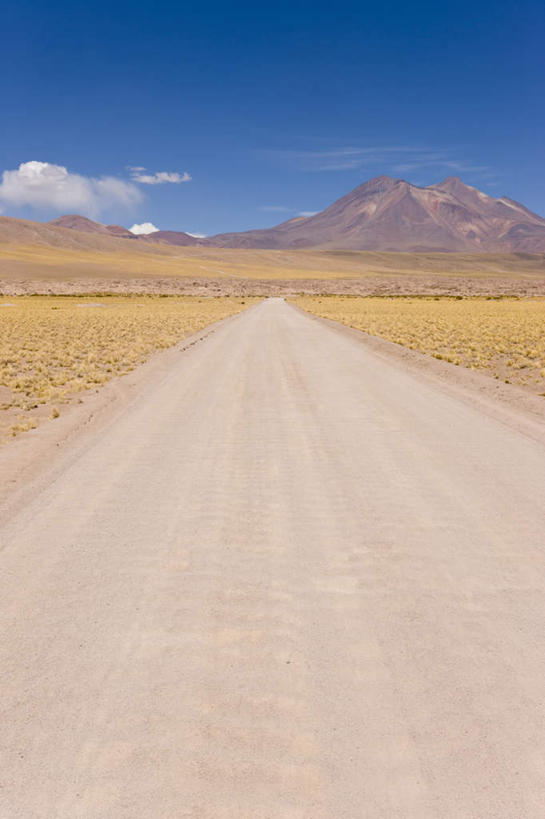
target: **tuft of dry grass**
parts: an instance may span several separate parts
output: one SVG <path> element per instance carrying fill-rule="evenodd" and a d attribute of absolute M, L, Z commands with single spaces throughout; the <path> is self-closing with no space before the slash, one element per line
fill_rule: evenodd
<path fill-rule="evenodd" d="M 9 302 L 0 302 L 0 441 L 37 426 L 44 418 L 57 418 L 62 411 L 60 407 L 83 390 L 96 389 L 113 378 L 127 373 L 146 360 L 154 351 L 167 348 L 211 323 L 243 310 L 258 299 L 176 297 L 170 298 L 156 296 L 126 297 L 50 297 L 33 296 L 11 298 Z"/>
<path fill-rule="evenodd" d="M 514 298 L 383 297 L 311 296 L 294 299 L 295 303 L 303 309 L 329 319 L 335 320 L 360 330 L 457 365 L 483 370 L 496 378 L 528 388 L 539 394 L 545 394 L 545 298 L 522 299 Z"/>

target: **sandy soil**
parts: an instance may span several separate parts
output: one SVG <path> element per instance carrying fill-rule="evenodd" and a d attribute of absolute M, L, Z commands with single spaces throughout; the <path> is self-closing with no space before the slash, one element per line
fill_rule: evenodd
<path fill-rule="evenodd" d="M 442 361 L 419 366 L 424 357 L 387 355 L 387 344 L 308 316 L 280 300 L 270 300 L 220 324 L 201 343 L 165 353 L 140 371 L 141 380 L 63 446 L 49 441 L 51 456 L 38 476 L 8 497 L 2 509 L 1 603 L 4 718 L 1 814 L 11 818 L 150 817 L 209 819 L 360 819 L 488 817 L 542 819 L 545 796 L 544 630 L 545 626 L 542 489 L 545 478 L 545 422 L 536 407 L 518 408 L 492 394 L 455 367 L 458 384 L 444 379 Z M 3 474 L 22 440 L 0 454 Z"/>
<path fill-rule="evenodd" d="M 540 296 L 545 295 L 545 276 L 524 276 L 512 275 L 480 277 L 435 275 L 396 274 L 388 275 L 345 278 L 295 279 L 263 279 L 227 278 L 215 279 L 183 277 L 154 277 L 113 279 L 109 278 L 55 279 L 20 279 L 0 280 L 0 293 L 6 297 L 29 294 L 77 295 L 110 293 L 127 294 L 156 294 L 209 296 L 276 296 L 287 297 L 301 294 L 396 295 L 429 295 Z"/>

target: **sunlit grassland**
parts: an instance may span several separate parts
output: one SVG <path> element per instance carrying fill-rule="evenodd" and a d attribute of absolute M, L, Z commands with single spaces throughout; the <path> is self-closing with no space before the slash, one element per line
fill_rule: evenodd
<path fill-rule="evenodd" d="M 322 250 L 264 250 L 203 247 L 177 247 L 155 244 L 134 247 L 129 240 L 110 240 L 115 249 L 72 248 L 14 243 L 0 243 L 0 279 L 7 282 L 26 278 L 34 280 L 76 280 L 88 277 L 110 279 L 191 277 L 197 279 L 289 280 L 405 276 L 418 277 L 469 277 L 480 280 L 490 277 L 526 279 L 545 275 L 544 254 L 527 255 L 523 258 L 514 254 L 410 253 Z"/>
<path fill-rule="evenodd" d="M 335 320 L 373 335 L 458 365 L 481 370 L 504 381 L 527 387 L 540 394 L 545 392 L 545 299 L 416 297 L 393 297 L 311 296 L 296 298 L 295 303 L 303 309 L 329 319 Z"/>
<path fill-rule="evenodd" d="M 167 348 L 211 323 L 243 310 L 258 299 L 141 296 L 137 297 L 51 297 L 31 296 L 0 299 L 0 440 L 36 426 L 43 417 L 57 417 L 64 403 L 85 390 L 96 389 L 114 377 L 126 374 L 145 361 L 154 351 Z"/>

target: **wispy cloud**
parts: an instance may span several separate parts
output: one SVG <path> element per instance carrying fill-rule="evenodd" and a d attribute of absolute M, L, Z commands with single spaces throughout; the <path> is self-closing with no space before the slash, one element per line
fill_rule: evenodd
<path fill-rule="evenodd" d="M 326 150 L 273 150 L 260 152 L 262 157 L 277 162 L 289 165 L 303 171 L 320 172 L 348 171 L 361 169 L 370 173 L 403 173 L 428 168 L 436 168 L 438 172 L 447 171 L 485 176 L 493 176 L 491 168 L 457 156 L 448 150 L 412 145 L 364 146 L 349 145 L 335 146 Z"/>
<path fill-rule="evenodd" d="M 292 164 L 303 170 L 317 171 L 340 170 L 352 169 L 379 163 L 386 158 L 399 157 L 421 151 L 423 149 L 410 146 L 367 146 L 363 147 L 353 146 L 343 146 L 325 150 L 276 150 L 266 151 L 262 154 L 267 158 Z"/>
<path fill-rule="evenodd" d="M 315 215 L 320 212 L 318 211 L 301 211 L 296 215 L 306 217 L 310 217 Z"/>
<path fill-rule="evenodd" d="M 139 166 L 129 166 L 132 181 L 140 184 L 155 185 L 169 183 L 178 184 L 190 181 L 192 178 L 188 172 L 182 172 L 184 173 L 163 171 L 152 173 L 146 172 L 146 168 Z"/>
<path fill-rule="evenodd" d="M 455 172 L 466 173 L 487 173 L 491 170 L 488 166 L 480 165 L 476 165 L 470 162 L 451 160 L 443 157 L 429 156 L 422 156 L 413 161 L 397 164 L 393 166 L 394 171 L 405 172 L 428 167 L 440 167 Z"/>

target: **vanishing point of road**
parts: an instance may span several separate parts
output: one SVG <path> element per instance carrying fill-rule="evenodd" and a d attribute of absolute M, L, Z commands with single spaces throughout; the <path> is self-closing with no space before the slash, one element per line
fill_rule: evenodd
<path fill-rule="evenodd" d="M 16 819 L 538 819 L 545 815 L 545 448 L 521 432 L 372 350 L 349 333 L 307 316 L 281 300 L 270 299 L 221 324 L 203 342 L 187 349 L 153 387 L 144 387 L 124 411 L 74 448 L 74 456 L 1 527 L 2 728 L 1 732 L 0 817 Z"/>

